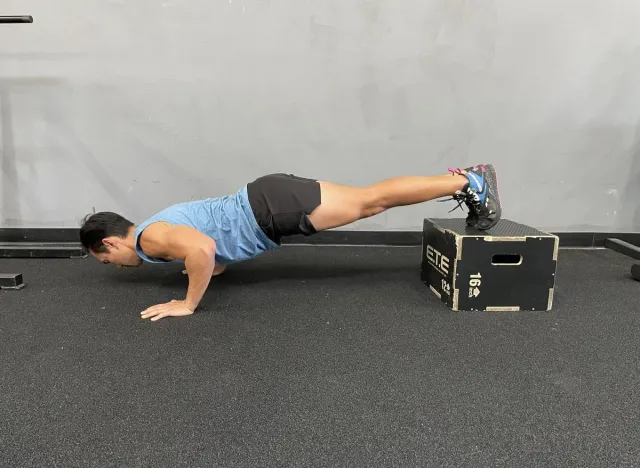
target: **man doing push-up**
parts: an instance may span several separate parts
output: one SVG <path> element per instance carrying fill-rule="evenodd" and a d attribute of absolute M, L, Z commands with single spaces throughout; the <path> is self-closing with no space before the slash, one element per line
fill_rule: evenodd
<path fill-rule="evenodd" d="M 222 273 L 228 264 L 249 260 L 266 251 L 280 247 L 282 237 L 298 234 L 309 236 L 318 232 L 343 226 L 381 213 L 393 207 L 411 205 L 449 196 L 461 206 L 464 202 L 468 208 L 467 224 L 481 230 L 488 230 L 500 220 L 501 212 L 496 173 L 492 165 L 481 165 L 463 169 L 449 169 L 451 174 L 428 177 L 414 176 L 391 178 L 366 187 L 354 187 L 284 174 L 273 174 L 260 177 L 231 195 L 181 203 L 168 207 L 137 226 L 117 213 L 99 212 L 87 217 L 80 230 L 80 239 L 86 250 L 103 263 L 121 266 L 138 266 L 145 262 L 154 263 L 183 261 L 190 281 L 185 299 L 153 306 L 141 313 L 142 318 L 156 320 L 166 317 L 190 315 L 196 310 L 213 276 Z"/>

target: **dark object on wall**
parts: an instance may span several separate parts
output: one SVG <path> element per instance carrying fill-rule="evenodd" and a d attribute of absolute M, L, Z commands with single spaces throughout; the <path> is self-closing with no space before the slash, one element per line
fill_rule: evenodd
<path fill-rule="evenodd" d="M 27 23 L 33 23 L 33 17 L 29 15 L 26 15 L 22 16 L 0 16 L 0 24 L 6 24 Z"/>

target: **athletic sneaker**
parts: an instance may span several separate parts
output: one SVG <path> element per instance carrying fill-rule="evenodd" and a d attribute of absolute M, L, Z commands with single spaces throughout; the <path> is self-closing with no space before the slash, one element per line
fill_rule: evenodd
<path fill-rule="evenodd" d="M 493 166 L 489 164 L 487 165 L 479 165 L 464 169 L 448 169 L 452 173 L 464 175 L 469 181 L 462 190 L 456 192 L 453 199 L 459 202 L 458 207 L 464 202 L 470 210 L 466 220 L 467 224 L 481 230 L 486 230 L 491 228 L 500 220 L 502 212 L 498 189 L 497 178 L 496 172 Z"/>

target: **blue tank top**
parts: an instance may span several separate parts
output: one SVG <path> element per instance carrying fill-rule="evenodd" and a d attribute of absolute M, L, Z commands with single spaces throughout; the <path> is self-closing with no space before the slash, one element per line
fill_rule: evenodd
<path fill-rule="evenodd" d="M 176 225 L 186 225 L 196 229 L 213 239 L 216 243 L 216 249 L 215 258 L 216 264 L 228 264 L 248 260 L 266 251 L 280 246 L 269 239 L 258 225 L 248 200 L 247 190 L 246 186 L 235 194 L 226 196 L 181 203 L 169 207 L 153 216 L 138 226 L 135 231 L 135 241 L 136 251 L 143 260 L 152 263 L 166 263 L 166 260 L 147 256 L 140 247 L 139 238 L 144 229 L 152 223 L 161 221 Z"/>

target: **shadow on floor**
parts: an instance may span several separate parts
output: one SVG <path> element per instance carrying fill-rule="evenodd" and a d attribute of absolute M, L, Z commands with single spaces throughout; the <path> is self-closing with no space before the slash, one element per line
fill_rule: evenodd
<path fill-rule="evenodd" d="M 390 275 L 404 275 L 419 276 L 419 268 L 403 265 L 389 265 L 382 267 L 378 266 L 374 267 L 366 265 L 349 265 L 299 264 L 290 266 L 284 265 L 248 264 L 231 265 L 223 274 L 212 279 L 215 283 L 228 285 L 239 284 L 266 283 L 273 281 L 287 280 L 320 281 L 339 278 L 350 279 L 367 276 L 373 281 L 383 280 Z M 189 283 L 187 276 L 182 273 L 182 267 L 173 265 L 170 267 L 164 266 L 152 271 L 153 267 L 144 266 L 138 269 L 112 271 L 104 275 L 107 280 L 114 282 L 122 282 L 132 284 L 160 284 L 166 286 L 185 286 Z"/>

